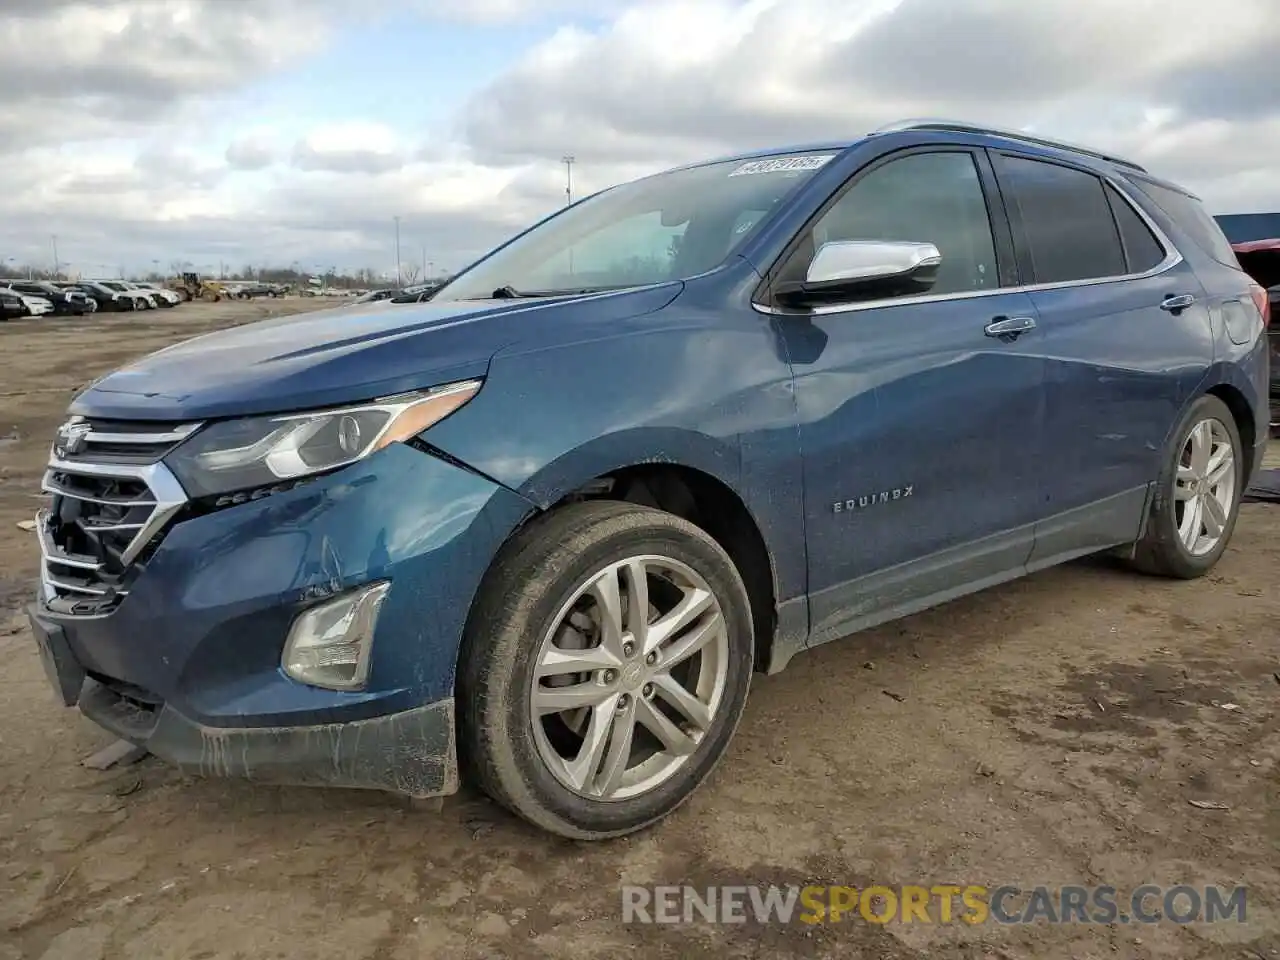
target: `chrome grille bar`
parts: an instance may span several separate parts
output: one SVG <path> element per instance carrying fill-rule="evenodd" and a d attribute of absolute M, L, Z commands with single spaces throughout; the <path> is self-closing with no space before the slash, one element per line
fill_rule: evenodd
<path fill-rule="evenodd" d="M 82 443 L 74 454 L 60 455 L 56 443 L 42 482 L 42 488 L 53 496 L 50 505 L 36 516 L 36 524 L 41 556 L 41 583 L 45 602 L 70 615 L 100 616 L 114 608 L 114 601 L 127 595 L 127 572 L 145 548 L 161 534 L 188 499 L 179 481 L 157 457 L 197 430 L 201 424 L 130 424 L 119 421 L 104 421 L 110 428 L 81 433 Z M 110 447 L 101 460 L 79 460 L 79 456 L 95 457 L 94 440 Z"/>

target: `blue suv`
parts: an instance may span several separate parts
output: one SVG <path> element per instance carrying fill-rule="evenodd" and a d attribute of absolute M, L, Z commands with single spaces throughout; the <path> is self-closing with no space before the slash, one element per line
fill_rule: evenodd
<path fill-rule="evenodd" d="M 959 123 L 909 122 L 845 143 L 771 151 L 684 167 L 599 192 L 543 220 L 462 272 L 425 304 L 335 309 L 218 332 L 160 351 L 97 380 L 77 397 L 55 439 L 44 485 L 53 498 L 38 520 L 43 582 L 29 616 L 53 687 L 98 724 L 190 772 L 377 789 L 423 798 L 448 795 L 465 779 L 541 828 L 576 839 L 618 836 L 658 820 L 687 798 L 727 750 L 755 672 L 776 673 L 804 649 L 1082 555 L 1118 550 L 1139 570 L 1181 579 L 1205 574 L 1224 552 L 1267 437 L 1267 300 L 1196 198 L 1127 161 L 1054 142 Z"/>

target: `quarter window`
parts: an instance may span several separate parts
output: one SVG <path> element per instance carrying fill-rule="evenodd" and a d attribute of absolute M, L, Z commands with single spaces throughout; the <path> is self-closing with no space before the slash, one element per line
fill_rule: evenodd
<path fill-rule="evenodd" d="M 1127 271 L 1121 240 L 1101 179 L 1091 174 L 1056 164 L 1003 155 L 1000 170 L 1002 192 L 1020 222 L 1027 245 L 1033 283 L 1052 283 L 1106 278 L 1124 275 Z"/>
<path fill-rule="evenodd" d="M 1139 177 L 1130 177 L 1131 181 L 1150 198 L 1207 253 L 1219 262 L 1234 267 L 1239 265 L 1230 243 L 1215 220 L 1207 212 L 1199 200 L 1182 192 L 1161 186 Z"/>
<path fill-rule="evenodd" d="M 863 176 L 815 223 L 803 260 L 805 268 L 815 251 L 828 242 L 858 240 L 933 242 L 941 255 L 941 264 L 931 294 L 949 294 L 997 287 L 999 283 L 992 230 L 978 169 L 970 152 L 917 153 L 886 163 Z"/>
<path fill-rule="evenodd" d="M 1143 273 L 1156 267 L 1165 257 L 1165 250 L 1147 225 L 1126 199 L 1107 183 L 1105 190 L 1119 228 L 1129 273 Z"/>

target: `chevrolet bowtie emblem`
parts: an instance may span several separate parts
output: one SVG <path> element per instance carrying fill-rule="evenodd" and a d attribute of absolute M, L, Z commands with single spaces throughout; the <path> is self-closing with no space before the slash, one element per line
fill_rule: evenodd
<path fill-rule="evenodd" d="M 86 439 L 91 430 L 89 424 L 76 421 L 69 421 L 61 426 L 58 430 L 55 438 L 54 449 L 55 456 L 60 459 L 80 452 L 86 444 Z"/>

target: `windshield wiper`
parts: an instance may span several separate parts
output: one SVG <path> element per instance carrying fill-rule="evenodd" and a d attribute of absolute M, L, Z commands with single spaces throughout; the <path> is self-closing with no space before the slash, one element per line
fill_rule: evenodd
<path fill-rule="evenodd" d="M 530 291 L 521 291 L 508 284 L 494 290 L 489 297 L 479 297 L 459 298 L 467 300 L 488 299 L 542 298 L 580 295 L 617 289 L 624 289 L 620 286 L 601 286 L 578 288 L 570 288 Z"/>

